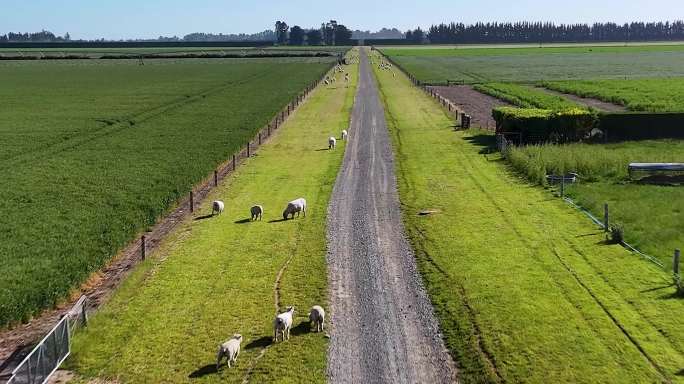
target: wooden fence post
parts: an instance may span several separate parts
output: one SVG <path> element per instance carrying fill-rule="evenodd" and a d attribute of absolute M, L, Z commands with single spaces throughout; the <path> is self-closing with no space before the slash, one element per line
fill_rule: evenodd
<path fill-rule="evenodd" d="M 217 186 L 218 184 L 218 170 L 214 170 L 214 186 Z"/>
<path fill-rule="evenodd" d="M 250 147 L 251 143 L 252 142 L 248 141 L 247 146 L 247 156 L 249 159 L 250 155 Z"/>
<path fill-rule="evenodd" d="M 142 261 L 145 261 L 146 257 L 146 236 L 144 235 L 142 235 L 141 240 L 141 257 Z"/>
<path fill-rule="evenodd" d="M 194 195 L 193 191 L 190 191 L 190 212 L 193 213 L 194 211 Z"/>
<path fill-rule="evenodd" d="M 675 249 L 673 259 L 673 272 L 675 275 L 679 275 L 680 271 L 680 251 L 679 249 Z"/>
<path fill-rule="evenodd" d="M 561 198 L 565 197 L 564 196 L 565 178 L 564 175 L 561 175 L 560 195 Z"/>
<path fill-rule="evenodd" d="M 604 203 L 604 231 L 607 232 L 609 231 L 609 210 L 608 203 Z"/>
<path fill-rule="evenodd" d="M 236 156 L 234 153 L 232 156 L 232 170 L 235 171 L 236 167 Z"/>
<path fill-rule="evenodd" d="M 262 143 L 262 136 L 261 132 L 259 132 L 258 137 L 258 144 L 261 145 Z"/>

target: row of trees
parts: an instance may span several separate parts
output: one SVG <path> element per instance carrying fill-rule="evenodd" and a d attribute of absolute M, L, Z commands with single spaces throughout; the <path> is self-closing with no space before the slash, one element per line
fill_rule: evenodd
<path fill-rule="evenodd" d="M 292 45 L 319 45 L 323 44 L 328 45 L 351 45 L 352 31 L 342 24 L 337 23 L 334 19 L 329 22 L 321 24 L 321 29 L 310 29 L 306 30 L 296 25 L 291 28 L 284 21 L 277 21 L 275 24 L 275 40 L 278 44 L 285 45 L 285 44 Z"/>
<path fill-rule="evenodd" d="M 67 33 L 63 36 L 57 36 L 51 32 L 43 30 L 42 31 L 33 33 L 15 33 L 11 32 L 5 35 L 0 35 L 0 43 L 9 42 L 58 42 L 71 41 L 69 33 Z"/>
<path fill-rule="evenodd" d="M 431 26 L 426 36 L 430 43 L 437 44 L 482 43 L 566 42 L 636 41 L 663 41 L 684 40 L 684 22 L 680 21 L 673 22 L 636 22 L 619 25 L 615 23 L 573 24 L 560 24 L 536 22 L 495 23 L 479 23 L 468 25 L 461 23 L 440 24 Z"/>

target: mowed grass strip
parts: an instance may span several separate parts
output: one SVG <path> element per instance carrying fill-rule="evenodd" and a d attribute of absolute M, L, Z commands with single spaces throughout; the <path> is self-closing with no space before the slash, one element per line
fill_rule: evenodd
<path fill-rule="evenodd" d="M 536 383 L 569 382 L 680 382 L 684 358 L 684 338 L 680 337 L 679 323 L 684 313 L 684 301 L 675 298 L 669 275 L 617 246 L 603 244 L 604 235 L 582 215 L 540 188 L 526 184 L 513 175 L 495 158 L 488 159 L 479 153 L 488 137 L 485 133 L 451 131 L 453 123 L 435 102 L 411 85 L 403 75 L 394 79 L 389 72 L 376 70 L 395 147 L 400 194 L 408 235 L 416 252 L 420 269 L 439 318 L 447 345 L 459 365 L 461 382 L 527 382 Z M 422 209 L 432 209 L 438 212 L 427 216 L 415 215 Z"/>
<path fill-rule="evenodd" d="M 87 329 L 75 338 L 73 354 L 67 366 L 85 378 L 99 377 L 128 383 L 241 382 L 246 377 L 251 382 L 321 382 L 325 380 L 327 340 L 322 333 L 308 333 L 308 311 L 314 303 L 327 307 L 326 242 L 325 224 L 328 201 L 343 156 L 345 143 L 339 140 L 337 150 L 327 151 L 328 136 L 338 136 L 348 125 L 357 79 L 357 66 L 345 66 L 353 81 L 348 88 L 339 81 L 336 86 L 320 86 L 262 148 L 209 196 L 196 215 L 201 216 L 210 212 L 210 201 L 217 199 L 225 201 L 226 211 L 217 217 L 185 222 L 173 233 L 153 259 L 137 270 L 107 305 L 92 318 Z M 281 310 L 289 304 L 296 307 L 291 341 L 270 345 L 274 312 L 274 285 L 278 272 L 284 268 L 279 288 Z M 236 367 L 215 372 L 214 368 L 217 346 L 235 333 L 243 334 L 242 352 Z M 308 200 L 307 216 L 282 222 L 282 211 L 287 203 L 298 196 Z M 263 221 L 249 222 L 249 207 L 260 203 L 265 209 Z"/>

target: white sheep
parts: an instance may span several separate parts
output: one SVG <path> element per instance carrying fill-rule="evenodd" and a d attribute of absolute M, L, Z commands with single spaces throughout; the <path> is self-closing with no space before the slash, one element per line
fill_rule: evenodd
<path fill-rule="evenodd" d="M 294 307 L 289 306 L 286 311 L 277 315 L 274 321 L 274 343 L 278 341 L 278 336 L 281 335 L 281 341 L 289 340 L 290 335 L 290 331 L 293 321 Z"/>
<path fill-rule="evenodd" d="M 329 147 L 328 149 L 335 149 L 336 145 L 336 141 L 335 137 L 331 136 L 328 141 Z"/>
<path fill-rule="evenodd" d="M 221 360 L 225 357 L 227 361 L 228 368 L 231 368 L 231 363 L 235 364 L 238 356 L 240 352 L 240 345 L 243 339 L 240 334 L 234 334 L 232 338 L 228 340 L 219 346 L 217 357 L 216 369 L 218 371 Z"/>
<path fill-rule="evenodd" d="M 346 140 L 348 136 L 348 134 L 347 130 L 342 130 L 341 134 L 341 138 L 342 140 Z"/>
<path fill-rule="evenodd" d="M 260 220 L 262 219 L 263 211 L 263 207 L 260 205 L 255 205 L 250 209 L 251 215 L 251 220 L 255 221 L 256 219 Z"/>
<path fill-rule="evenodd" d="M 224 211 L 224 204 L 222 201 L 216 200 L 218 201 L 213 201 L 212 206 L 212 216 L 217 213 L 220 214 Z"/>
<path fill-rule="evenodd" d="M 306 200 L 303 198 L 299 198 L 289 202 L 287 206 L 283 212 L 283 220 L 287 220 L 290 215 L 292 215 L 293 220 L 296 212 L 298 218 L 301 211 L 304 213 L 304 217 L 306 217 Z"/>
<path fill-rule="evenodd" d="M 309 316 L 310 325 L 314 325 L 317 333 L 323 331 L 325 318 L 325 312 L 322 307 L 318 305 L 314 305 L 311 309 Z"/>

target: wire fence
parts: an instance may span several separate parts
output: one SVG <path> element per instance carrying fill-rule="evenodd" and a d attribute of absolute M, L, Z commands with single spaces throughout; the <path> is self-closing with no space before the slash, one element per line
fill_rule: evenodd
<path fill-rule="evenodd" d="M 42 384 L 47 382 L 50 377 L 59 367 L 70 354 L 71 340 L 73 333 L 79 328 L 87 324 L 87 315 L 86 311 L 87 301 L 86 296 L 82 296 L 72 308 L 48 333 L 21 362 L 12 372 L 7 384 Z"/>

